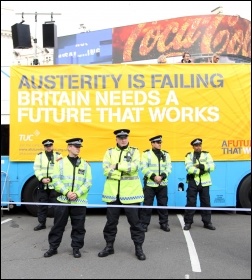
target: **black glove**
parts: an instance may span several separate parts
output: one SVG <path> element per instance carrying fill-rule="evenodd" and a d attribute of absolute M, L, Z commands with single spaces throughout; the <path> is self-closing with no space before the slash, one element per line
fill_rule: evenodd
<path fill-rule="evenodd" d="M 161 179 L 164 180 L 168 177 L 167 176 L 165 173 L 161 173 L 161 175 L 159 175 L 163 178 Z"/>
<path fill-rule="evenodd" d="M 199 164 L 198 167 L 199 169 L 204 171 L 205 166 L 203 165 L 205 164 Z"/>
<path fill-rule="evenodd" d="M 153 173 L 150 177 L 150 178 L 153 182 L 155 177 L 157 175 Z"/>
<path fill-rule="evenodd" d="M 206 172 L 204 170 L 200 169 L 199 177 L 200 176 L 202 175 Z"/>

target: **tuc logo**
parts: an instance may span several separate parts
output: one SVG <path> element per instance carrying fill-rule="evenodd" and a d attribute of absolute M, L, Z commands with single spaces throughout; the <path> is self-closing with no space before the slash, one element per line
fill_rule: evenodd
<path fill-rule="evenodd" d="M 22 141 L 33 141 L 33 139 L 34 135 L 32 134 L 19 134 L 19 140 Z"/>

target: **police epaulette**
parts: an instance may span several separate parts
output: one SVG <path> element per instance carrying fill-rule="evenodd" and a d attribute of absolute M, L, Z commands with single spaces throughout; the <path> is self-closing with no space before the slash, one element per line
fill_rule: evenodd
<path fill-rule="evenodd" d="M 58 155 L 60 155 L 60 153 L 58 152 L 55 153 Z"/>
<path fill-rule="evenodd" d="M 151 150 L 149 149 L 148 149 L 143 152 L 147 152 Z"/>
<path fill-rule="evenodd" d="M 138 148 L 131 146 L 128 148 L 134 149 L 138 149 Z"/>
<path fill-rule="evenodd" d="M 61 156 L 60 158 L 56 159 L 57 162 L 63 159 Z"/>
<path fill-rule="evenodd" d="M 210 153 L 207 151 L 200 151 L 203 153 Z"/>
<path fill-rule="evenodd" d="M 162 152 L 169 153 L 169 152 L 165 150 L 161 150 L 164 151 Z"/>
<path fill-rule="evenodd" d="M 41 152 L 39 153 L 37 154 L 39 155 L 43 153 Z"/>
<path fill-rule="evenodd" d="M 185 156 L 186 157 L 192 152 L 188 152 Z"/>

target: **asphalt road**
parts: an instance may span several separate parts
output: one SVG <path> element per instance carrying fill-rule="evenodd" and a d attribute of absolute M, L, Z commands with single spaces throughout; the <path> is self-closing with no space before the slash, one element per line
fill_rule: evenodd
<path fill-rule="evenodd" d="M 24 211 L 4 212 L 1 218 L 1 279 L 140 279 L 181 279 L 185 278 L 196 279 L 251 279 L 251 216 L 241 213 L 213 212 L 212 220 L 217 229 L 212 231 L 203 228 L 200 215 L 196 213 L 191 231 L 183 231 L 182 213 L 170 211 L 169 220 L 171 231 L 167 233 L 159 229 L 158 215 L 154 212 L 145 240 L 143 248 L 147 258 L 145 261 L 139 261 L 134 254 L 134 245 L 130 237 L 129 226 L 127 219 L 122 212 L 119 223 L 117 237 L 115 243 L 115 254 L 102 258 L 97 257 L 98 252 L 104 248 L 105 244 L 102 231 L 106 221 L 105 209 L 98 211 L 88 209 L 86 225 L 85 247 L 81 249 L 82 257 L 78 259 L 73 258 L 70 237 L 71 225 L 69 221 L 64 234 L 62 242 L 58 250 L 58 254 L 50 258 L 44 258 L 43 254 L 48 250 L 48 234 L 53 223 L 53 218 L 48 218 L 46 229 L 38 232 L 33 232 L 33 227 L 37 225 L 37 218 L 31 216 Z"/>

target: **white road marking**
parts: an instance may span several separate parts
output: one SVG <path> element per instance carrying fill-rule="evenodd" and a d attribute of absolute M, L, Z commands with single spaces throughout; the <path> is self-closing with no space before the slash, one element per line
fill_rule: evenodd
<path fill-rule="evenodd" d="M 194 272 L 201 272 L 201 268 L 199 260 L 194 243 L 190 234 L 190 230 L 186 231 L 183 230 L 183 231 L 187 245 L 190 259 L 192 268 L 193 273 Z M 177 215 L 177 216 L 180 222 L 182 229 L 183 229 L 184 225 L 184 220 L 182 215 L 180 214 Z"/>
<path fill-rule="evenodd" d="M 13 219 L 7 219 L 2 221 L 1 220 L 1 224 L 11 221 Z"/>

